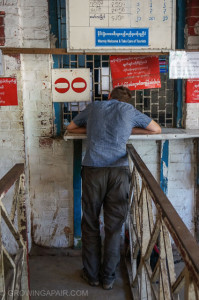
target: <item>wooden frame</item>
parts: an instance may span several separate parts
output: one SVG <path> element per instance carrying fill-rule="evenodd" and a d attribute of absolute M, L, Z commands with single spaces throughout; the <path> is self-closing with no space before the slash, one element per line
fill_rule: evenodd
<path fill-rule="evenodd" d="M 29 300 L 29 290 L 28 267 L 27 254 L 28 256 L 27 242 L 26 219 L 26 212 L 24 184 L 25 179 L 24 172 L 24 164 L 16 164 L 0 181 L 0 220 L 4 221 L 17 244 L 17 249 L 15 255 L 11 255 L 6 248 L 3 243 L 2 228 L 2 222 L 0 228 L 0 293 L 1 299 L 16 299 Z M 15 184 L 14 193 L 12 205 L 10 214 L 9 215 L 2 201 L 4 197 L 7 192 Z"/>

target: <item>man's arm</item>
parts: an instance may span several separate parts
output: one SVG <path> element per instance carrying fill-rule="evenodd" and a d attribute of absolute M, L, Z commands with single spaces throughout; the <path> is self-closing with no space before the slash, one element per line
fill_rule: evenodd
<path fill-rule="evenodd" d="M 80 133 L 78 134 L 86 133 L 86 127 L 80 127 L 76 125 L 72 120 L 71 122 L 67 127 L 67 131 L 70 133 L 78 133 L 76 134 Z"/>
<path fill-rule="evenodd" d="M 161 127 L 156 122 L 152 120 L 149 124 L 145 129 L 143 128 L 134 127 L 132 130 L 132 134 L 160 134 L 161 132 Z"/>

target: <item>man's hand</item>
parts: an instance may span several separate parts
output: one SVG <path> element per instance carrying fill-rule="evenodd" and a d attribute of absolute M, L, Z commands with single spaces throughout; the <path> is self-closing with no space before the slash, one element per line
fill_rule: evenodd
<path fill-rule="evenodd" d="M 86 133 L 86 127 L 80 127 L 76 125 L 72 120 L 71 122 L 67 127 L 67 131 L 70 133 L 81 134 Z"/>
<path fill-rule="evenodd" d="M 156 122 L 152 120 L 149 124 L 145 129 L 141 128 L 138 128 L 136 127 L 132 129 L 132 134 L 160 134 L 161 132 L 161 128 Z"/>

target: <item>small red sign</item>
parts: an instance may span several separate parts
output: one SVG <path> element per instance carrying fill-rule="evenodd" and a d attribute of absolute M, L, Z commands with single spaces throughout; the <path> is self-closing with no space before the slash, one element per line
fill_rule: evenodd
<path fill-rule="evenodd" d="M 70 86 L 70 85 L 69 81 L 65 78 L 60 78 L 55 81 L 55 85 L 60 83 L 63 84 L 63 83 L 66 84 L 66 87 L 62 88 L 58 87 L 55 87 L 55 90 L 59 93 L 65 93 L 69 90 Z"/>
<path fill-rule="evenodd" d="M 110 56 L 110 62 L 112 78 L 113 83 L 113 87 L 123 85 L 127 87 L 131 90 L 147 89 L 152 88 L 161 88 L 160 72 L 159 65 L 159 60 L 158 56 L 126 56 L 120 55 L 122 56 Z"/>
<path fill-rule="evenodd" d="M 13 106 L 18 105 L 17 90 L 17 82 L 16 78 L 0 78 L 0 106 Z"/>
<path fill-rule="evenodd" d="M 74 92 L 79 93 L 81 93 L 85 91 L 87 87 L 87 83 L 86 82 L 83 78 L 79 77 L 75 78 L 72 82 L 72 90 L 73 88 Z"/>
<path fill-rule="evenodd" d="M 85 91 L 87 87 L 87 83 L 83 78 L 79 77 L 76 77 L 72 82 L 71 86 L 74 92 L 79 93 L 81 93 Z M 70 88 L 70 84 L 68 80 L 65 78 L 60 78 L 55 81 L 55 85 L 60 84 L 65 84 L 65 87 L 63 88 L 59 87 L 55 87 L 55 90 L 59 93 L 64 93 L 68 92 Z"/>
<path fill-rule="evenodd" d="M 186 86 L 186 103 L 199 103 L 199 79 L 195 79 L 193 80 L 189 79 L 188 81 L 187 79 Z"/>

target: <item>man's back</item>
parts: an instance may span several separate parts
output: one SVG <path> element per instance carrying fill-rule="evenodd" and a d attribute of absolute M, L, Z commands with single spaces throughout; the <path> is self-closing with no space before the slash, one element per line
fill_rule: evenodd
<path fill-rule="evenodd" d="M 108 100 L 110 101 L 95 102 L 89 105 L 85 118 L 87 118 L 87 145 L 86 154 L 82 165 L 97 167 L 104 167 L 127 166 L 128 162 L 126 151 L 126 143 L 131 133 L 133 127 L 139 126 L 139 123 L 144 125 L 149 123 L 151 119 L 144 115 L 139 113 L 132 105 L 114 99 Z"/>

